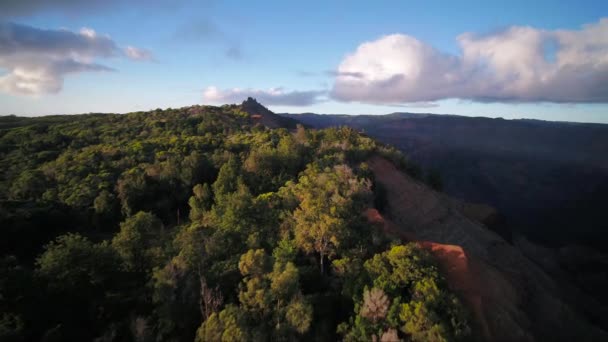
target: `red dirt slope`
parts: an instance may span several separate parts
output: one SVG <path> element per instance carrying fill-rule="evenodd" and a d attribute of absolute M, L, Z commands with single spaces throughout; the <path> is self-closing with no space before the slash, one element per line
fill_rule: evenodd
<path fill-rule="evenodd" d="M 484 340 L 497 341 L 566 341 L 578 340 L 595 341 L 608 341 L 608 333 L 600 328 L 591 324 L 587 318 L 583 317 L 580 305 L 576 299 L 584 296 L 573 288 L 567 297 L 563 292 L 564 286 L 557 283 L 540 268 L 513 246 L 475 220 L 461 213 L 462 207 L 445 195 L 434 191 L 400 171 L 389 161 L 379 156 L 374 156 L 367 161 L 376 179 L 387 191 L 387 206 L 384 218 L 368 211 L 367 216 L 378 222 L 384 222 L 383 229 L 407 240 L 414 238 L 433 251 L 445 269 L 450 286 L 458 292 L 471 307 L 476 319 L 475 331 L 477 336 Z"/>

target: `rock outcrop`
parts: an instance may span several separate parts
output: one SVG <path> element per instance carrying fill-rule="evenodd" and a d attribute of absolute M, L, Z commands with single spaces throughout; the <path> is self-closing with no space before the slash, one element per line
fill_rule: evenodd
<path fill-rule="evenodd" d="M 253 123 L 259 123 L 267 127 L 272 128 L 286 128 L 290 129 L 295 128 L 298 121 L 294 119 L 283 117 L 274 113 L 255 100 L 255 99 L 250 97 L 241 103 L 241 110 L 249 114 L 251 119 Z"/>

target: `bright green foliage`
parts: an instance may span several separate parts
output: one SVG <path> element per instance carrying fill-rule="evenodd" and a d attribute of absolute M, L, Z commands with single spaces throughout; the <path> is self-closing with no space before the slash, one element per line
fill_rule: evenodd
<path fill-rule="evenodd" d="M 385 253 L 389 239 L 365 220 L 364 211 L 382 200 L 365 160 L 377 153 L 399 164 L 402 169 L 412 168 L 400 153 L 346 127 L 314 130 L 298 126 L 293 132 L 285 128 L 271 129 L 255 124 L 241 106 L 229 105 L 220 107 L 199 106 L 115 115 L 58 116 L 34 118 L 0 118 L 0 226 L 3 230 L 0 251 L 0 339 L 88 341 L 94 340 L 147 341 L 286 341 L 339 340 L 336 328 L 353 306 L 353 318 L 339 327 L 344 340 L 363 340 L 404 338 L 418 340 L 466 336 L 467 326 L 456 298 L 450 294 L 431 259 L 414 246 L 398 246 Z"/>
<path fill-rule="evenodd" d="M 337 165 L 332 169 L 328 168 L 322 171 L 315 168 L 309 168 L 299 180 L 294 192 L 300 203 L 294 213 L 295 225 L 295 240 L 299 247 L 307 253 L 315 252 L 319 254 L 321 273 L 324 273 L 324 258 L 333 258 L 340 249 L 344 249 L 352 242 L 350 238 L 355 235 L 349 227 L 353 227 L 353 221 L 360 216 L 363 209 L 370 197 L 370 187 L 369 182 L 357 178 L 352 169 L 345 165 Z"/>
<path fill-rule="evenodd" d="M 374 288 L 363 290 L 363 297 L 355 307 L 356 315 L 350 319 L 349 324 L 342 324 L 339 329 L 346 340 L 352 341 L 378 339 L 386 333 L 393 335 L 398 331 L 401 337 L 413 341 L 447 341 L 465 339 L 470 333 L 466 314 L 461 304 L 455 296 L 445 291 L 445 281 L 440 275 L 429 253 L 413 243 L 407 245 L 398 245 L 383 253 L 376 255 L 365 263 L 365 268 Z"/>
<path fill-rule="evenodd" d="M 428 252 L 413 244 L 395 246 L 381 254 L 377 254 L 370 260 L 365 263 L 365 268 L 373 280 L 373 286 L 386 290 L 391 294 L 399 294 L 399 289 L 412 287 L 417 282 L 427 278 L 432 279 L 439 279 L 439 272 Z"/>

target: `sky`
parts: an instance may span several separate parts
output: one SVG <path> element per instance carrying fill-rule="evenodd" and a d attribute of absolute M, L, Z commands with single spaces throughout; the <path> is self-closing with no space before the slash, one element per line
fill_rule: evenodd
<path fill-rule="evenodd" d="M 530 118 L 546 120 L 608 123 L 608 1 L 431 1 L 287 1 L 89 0 L 0 0 L 0 114 L 35 115 L 99 112 L 125 112 L 202 104 L 238 103 L 250 95 L 274 111 L 295 113 L 382 114 L 397 112 L 422 112 L 510 118 Z"/>

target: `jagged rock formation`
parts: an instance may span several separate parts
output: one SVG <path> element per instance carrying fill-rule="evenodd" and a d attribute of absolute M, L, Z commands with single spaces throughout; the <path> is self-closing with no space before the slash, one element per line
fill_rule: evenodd
<path fill-rule="evenodd" d="M 255 123 L 259 123 L 270 128 L 295 128 L 298 121 L 294 119 L 289 118 L 280 116 L 274 113 L 262 105 L 253 98 L 249 97 L 241 103 L 241 110 L 249 114 L 251 119 Z"/>
<path fill-rule="evenodd" d="M 389 230 L 400 230 L 403 237 L 425 242 L 429 249 L 439 256 L 439 261 L 447 270 L 447 277 L 453 288 L 461 294 L 472 309 L 477 323 L 477 335 L 485 340 L 498 341 L 570 341 L 574 340 L 597 341 L 608 341 L 608 333 L 600 327 L 592 325 L 581 309 L 579 299 L 587 298 L 576 287 L 559 284 L 519 250 L 483 225 L 461 213 L 462 207 L 448 197 L 432 190 L 401 172 L 390 161 L 375 155 L 368 162 L 376 180 L 387 189 L 388 205 L 386 214 Z M 367 213 L 368 217 L 374 217 L 373 213 Z M 376 222 L 383 221 L 376 217 Z M 586 305 L 590 302 L 583 300 Z"/>

